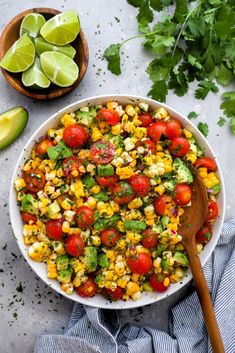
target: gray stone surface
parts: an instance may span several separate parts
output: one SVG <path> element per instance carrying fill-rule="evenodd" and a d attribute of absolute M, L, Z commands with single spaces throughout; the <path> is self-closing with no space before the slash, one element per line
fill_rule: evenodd
<path fill-rule="evenodd" d="M 32 353 L 36 335 L 44 333 L 61 333 L 70 313 L 72 302 L 59 296 L 36 277 L 22 257 L 12 234 L 9 217 L 8 204 L 8 193 L 10 181 L 14 166 L 22 148 L 36 128 L 55 111 L 72 102 L 92 95 L 114 93 L 128 93 L 142 95 L 146 95 L 150 85 L 145 69 L 148 62 L 151 58 L 141 47 L 139 39 L 128 43 L 123 49 L 125 56 L 123 64 L 123 74 L 119 77 L 113 76 L 106 68 L 106 62 L 101 59 L 103 50 L 111 43 L 116 42 L 133 35 L 137 32 L 135 16 L 137 11 L 127 4 L 126 0 L 83 0 L 57 1 L 40 0 L 34 1 L 26 0 L 22 1 L 0 0 L 0 30 L 2 30 L 8 21 L 19 12 L 32 7 L 54 7 L 62 10 L 75 8 L 79 12 L 82 26 L 85 31 L 90 46 L 90 59 L 88 71 L 81 85 L 71 94 L 61 99 L 49 102 L 37 102 L 21 95 L 12 89 L 6 82 L 4 77 L 0 74 L 0 111 L 2 112 L 17 105 L 23 105 L 29 112 L 29 121 L 26 129 L 21 137 L 11 146 L 0 154 L 0 255 L 0 353 Z M 216 117 L 220 116 L 219 107 L 220 102 L 219 95 L 209 95 L 205 101 L 201 102 L 197 101 L 191 89 L 186 97 L 180 98 L 171 94 L 166 102 L 186 115 L 193 110 L 199 110 L 202 114 L 200 119 L 209 122 L 210 130 L 208 138 L 219 158 L 224 174 L 227 191 L 226 218 L 233 217 L 235 204 L 234 195 L 235 180 L 234 176 L 235 168 L 235 138 L 230 133 L 228 127 L 220 128 L 216 125 Z M 156 304 L 143 309 L 122 312 L 123 323 L 133 321 L 139 324 L 147 324 L 167 331 L 167 322 L 169 306 L 185 296 L 186 288 L 175 296 Z"/>

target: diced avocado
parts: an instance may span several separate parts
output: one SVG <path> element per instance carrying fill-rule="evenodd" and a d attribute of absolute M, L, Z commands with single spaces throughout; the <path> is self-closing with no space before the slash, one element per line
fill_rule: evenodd
<path fill-rule="evenodd" d="M 98 274 L 100 275 L 95 276 L 95 283 L 101 288 L 103 288 L 105 286 L 106 280 L 103 274 Z"/>
<path fill-rule="evenodd" d="M 160 233 L 164 230 L 163 229 L 161 222 L 156 222 L 158 223 L 154 223 L 152 227 L 152 230 L 155 232 Z"/>
<path fill-rule="evenodd" d="M 189 265 L 188 259 L 186 255 L 181 252 L 177 251 L 176 251 L 173 257 L 173 258 L 176 263 L 185 267 L 188 267 Z"/>
<path fill-rule="evenodd" d="M 98 194 L 94 194 L 93 196 L 97 201 L 101 201 L 105 202 L 108 201 L 109 198 L 107 194 L 103 191 L 99 192 Z"/>
<path fill-rule="evenodd" d="M 122 137 L 123 136 L 118 135 L 114 135 L 110 134 L 107 136 L 109 137 L 109 141 L 117 147 L 124 147 L 124 141 Z"/>
<path fill-rule="evenodd" d="M 78 123 L 83 125 L 87 127 L 91 127 L 94 121 L 96 115 L 96 111 L 92 109 L 91 108 L 89 112 L 85 111 L 78 110 L 75 112 L 75 116 Z"/>
<path fill-rule="evenodd" d="M 21 203 L 21 207 L 22 211 L 33 214 L 37 214 L 38 210 L 38 203 L 34 197 L 30 194 L 27 194 L 23 196 Z"/>
<path fill-rule="evenodd" d="M 47 153 L 49 157 L 52 161 L 56 161 L 58 159 L 63 159 L 69 157 L 71 157 L 73 154 L 71 149 L 67 146 L 66 145 L 63 141 L 61 141 L 54 147 L 50 147 L 47 149 Z"/>
<path fill-rule="evenodd" d="M 54 216 L 60 212 L 60 207 L 56 201 L 55 201 L 48 206 L 47 215 L 49 218 L 53 218 L 53 216 Z"/>
<path fill-rule="evenodd" d="M 28 119 L 28 112 L 23 107 L 19 106 L 18 106 L 0 114 L 0 150 L 4 149 L 5 148 L 15 141 L 18 136 L 22 133 L 27 123 Z"/>
<path fill-rule="evenodd" d="M 143 282 L 142 287 L 143 285 L 143 290 L 148 292 L 152 292 L 153 290 L 153 289 L 150 284 L 150 282 L 146 281 L 147 282 Z"/>
<path fill-rule="evenodd" d="M 138 232 L 142 231 L 146 229 L 146 223 L 142 221 L 136 220 L 131 220 L 129 221 L 125 221 L 124 224 L 125 230 L 135 231 Z"/>
<path fill-rule="evenodd" d="M 172 179 L 173 180 L 167 180 L 163 182 L 162 183 L 162 184 L 167 192 L 173 192 L 174 189 L 177 183 L 176 184 L 176 180 Z"/>
<path fill-rule="evenodd" d="M 95 229 L 99 231 L 101 231 L 106 228 L 113 227 L 116 223 L 121 218 L 120 215 L 113 215 L 112 217 L 108 218 L 98 218 L 96 222 L 95 220 L 94 227 Z"/>
<path fill-rule="evenodd" d="M 58 273 L 57 278 L 59 282 L 64 283 L 70 283 L 71 281 L 72 274 L 73 272 L 72 268 L 68 268 L 66 269 L 58 270 Z"/>
<path fill-rule="evenodd" d="M 164 244 L 158 244 L 157 246 L 156 253 L 157 251 L 157 256 L 161 256 L 163 252 L 164 251 L 165 251 L 168 245 L 166 244 L 162 245 Z"/>
<path fill-rule="evenodd" d="M 85 248 L 84 255 L 84 262 L 86 266 L 88 272 L 92 272 L 96 270 L 97 264 L 97 252 L 96 248 L 92 246 L 89 246 Z"/>
<path fill-rule="evenodd" d="M 96 181 L 95 178 L 90 175 L 85 175 L 82 179 L 82 181 L 86 188 L 89 189 L 96 185 Z"/>
<path fill-rule="evenodd" d="M 163 216 L 161 219 L 161 221 L 163 229 L 164 230 L 169 222 L 169 217 L 167 216 Z"/>
<path fill-rule="evenodd" d="M 106 254 L 100 254 L 98 257 L 98 262 L 99 266 L 106 268 L 109 266 L 109 262 L 107 257 Z"/>
<path fill-rule="evenodd" d="M 220 192 L 221 191 L 221 187 L 220 184 L 218 184 L 214 186 L 209 189 L 213 191 L 213 194 L 216 194 Z"/>
<path fill-rule="evenodd" d="M 103 176 L 113 176 L 115 172 L 114 169 L 114 167 L 110 164 L 106 164 L 108 165 L 98 165 L 97 170 L 98 176 L 102 177 Z"/>
<path fill-rule="evenodd" d="M 175 170 L 176 174 L 176 179 L 178 183 L 187 183 L 189 184 L 193 182 L 193 176 L 191 172 L 185 163 L 179 158 L 175 158 L 174 162 L 173 163 L 173 169 Z"/>
<path fill-rule="evenodd" d="M 68 268 L 69 263 L 69 259 L 68 255 L 60 255 L 56 260 L 56 261 L 57 270 L 64 270 Z"/>
<path fill-rule="evenodd" d="M 163 270 L 164 271 L 169 273 L 172 272 L 173 269 L 172 268 L 169 264 L 167 259 L 162 258 L 161 261 L 161 266 Z"/>
<path fill-rule="evenodd" d="M 204 153 L 202 149 L 200 148 L 196 142 L 196 141 L 193 137 L 189 139 L 188 140 L 190 144 L 190 150 L 195 153 L 196 153 L 197 156 L 200 157 L 204 155 Z"/>

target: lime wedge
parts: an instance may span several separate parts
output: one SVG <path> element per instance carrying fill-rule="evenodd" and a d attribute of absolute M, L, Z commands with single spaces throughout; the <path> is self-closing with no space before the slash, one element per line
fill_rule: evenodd
<path fill-rule="evenodd" d="M 51 51 L 60 52 L 65 55 L 73 59 L 76 53 L 76 51 L 70 44 L 63 46 L 57 46 L 45 41 L 43 38 L 40 37 L 35 39 L 35 46 L 37 55 L 40 56 L 43 52 L 47 51 Z"/>
<path fill-rule="evenodd" d="M 22 21 L 20 28 L 20 36 L 21 36 L 26 33 L 33 39 L 37 37 L 39 35 L 41 27 L 43 26 L 46 21 L 42 14 L 36 13 L 31 13 L 27 15 L 26 15 Z"/>
<path fill-rule="evenodd" d="M 0 63 L 0 66 L 8 71 L 16 73 L 17 72 L 22 72 L 26 70 L 33 64 L 35 56 L 35 48 L 32 42 L 28 36 L 29 35 L 25 34 L 21 37 L 12 45 L 3 58 Z"/>
<path fill-rule="evenodd" d="M 61 87 L 66 87 L 71 85 L 77 80 L 79 71 L 78 67 L 72 59 L 65 55 L 59 52 L 53 52 L 48 51 L 41 54 L 40 58 L 40 62 L 43 70 L 47 77 L 55 84 Z"/>
<path fill-rule="evenodd" d="M 50 81 L 47 77 L 42 70 L 39 58 L 37 57 L 36 56 L 34 64 L 27 70 L 22 74 L 22 81 L 24 85 L 24 86 L 29 87 L 36 89 L 47 88 L 50 86 Z"/>
<path fill-rule="evenodd" d="M 80 25 L 78 16 L 75 11 L 67 11 L 53 17 L 44 24 L 41 29 L 40 33 L 43 38 L 50 43 L 57 45 L 65 45 L 71 42 L 75 39 L 78 34 L 80 30 Z"/>

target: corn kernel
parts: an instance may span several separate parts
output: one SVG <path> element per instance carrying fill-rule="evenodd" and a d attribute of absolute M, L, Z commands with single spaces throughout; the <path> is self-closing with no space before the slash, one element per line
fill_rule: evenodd
<path fill-rule="evenodd" d="M 126 292 L 126 294 L 130 296 L 140 291 L 140 288 L 138 284 L 134 282 L 131 281 L 127 283 Z"/>
<path fill-rule="evenodd" d="M 201 244 L 196 244 L 197 253 L 199 254 L 199 252 L 200 254 L 203 249 L 203 245 Z"/>
<path fill-rule="evenodd" d="M 103 136 L 103 135 L 100 130 L 96 127 L 93 127 L 92 130 L 91 138 L 94 142 L 102 138 Z"/>
<path fill-rule="evenodd" d="M 20 191 L 26 188 L 26 186 L 25 182 L 23 178 L 16 178 L 14 182 L 15 188 L 17 191 Z"/>
<path fill-rule="evenodd" d="M 183 132 L 185 136 L 187 139 L 192 138 L 193 135 L 192 134 L 189 130 L 185 129 L 183 129 Z"/>
<path fill-rule="evenodd" d="M 97 235 L 93 235 L 91 236 L 92 242 L 92 243 L 94 246 L 98 246 L 101 245 L 101 240 L 99 236 Z"/>
<path fill-rule="evenodd" d="M 125 264 L 123 262 L 119 261 L 120 262 L 116 262 L 115 267 L 115 271 L 118 276 L 124 275 L 126 271 L 125 268 Z"/>
<path fill-rule="evenodd" d="M 73 290 L 73 284 L 71 283 L 62 283 L 61 288 L 61 289 L 67 293 L 68 295 L 72 294 Z"/>
<path fill-rule="evenodd" d="M 140 197 L 136 197 L 138 198 L 134 198 L 131 202 L 128 203 L 128 208 L 131 209 L 137 209 L 142 206 L 143 203 Z"/>
<path fill-rule="evenodd" d="M 126 104 L 125 111 L 129 116 L 133 117 L 136 113 L 135 109 L 132 105 L 128 104 L 127 106 Z"/>
<path fill-rule="evenodd" d="M 168 287 L 170 283 L 170 279 L 168 277 L 164 279 L 163 284 L 165 287 Z"/>
<path fill-rule="evenodd" d="M 91 192 L 94 194 L 98 194 L 100 191 L 101 190 L 99 185 L 96 185 L 91 188 Z"/>
<path fill-rule="evenodd" d="M 113 110 L 117 108 L 118 107 L 118 103 L 114 101 L 109 101 L 111 102 L 107 102 L 106 105 L 107 109 Z"/>
<path fill-rule="evenodd" d="M 154 191 L 158 193 L 160 195 L 161 195 L 165 192 L 165 188 L 162 184 L 157 186 L 154 188 Z"/>
<path fill-rule="evenodd" d="M 113 135 L 120 135 L 121 131 L 121 124 L 115 124 L 117 125 L 113 125 L 111 129 L 111 131 Z"/>
<path fill-rule="evenodd" d="M 70 229 L 70 225 L 68 221 L 64 221 L 62 225 L 62 230 L 64 233 L 68 233 Z"/>
<path fill-rule="evenodd" d="M 138 282 L 140 275 L 136 273 L 133 273 L 131 277 L 131 280 L 136 283 Z"/>

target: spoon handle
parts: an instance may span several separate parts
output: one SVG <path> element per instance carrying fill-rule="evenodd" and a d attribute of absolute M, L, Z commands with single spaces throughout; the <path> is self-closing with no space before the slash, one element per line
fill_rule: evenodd
<path fill-rule="evenodd" d="M 207 285 L 201 263 L 196 250 L 196 245 L 191 243 L 188 247 L 185 243 L 185 246 L 188 254 L 190 267 L 191 269 L 195 285 L 195 288 L 198 295 L 202 310 L 204 318 L 211 344 L 214 353 L 225 353 L 225 352 L 221 336 L 215 315 L 213 306 Z"/>

